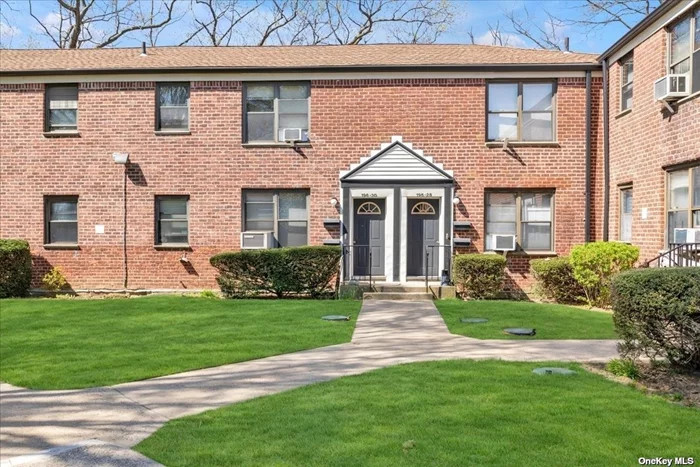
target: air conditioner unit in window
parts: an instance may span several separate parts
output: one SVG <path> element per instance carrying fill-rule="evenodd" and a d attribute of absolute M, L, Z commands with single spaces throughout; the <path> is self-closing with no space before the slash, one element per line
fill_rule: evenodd
<path fill-rule="evenodd" d="M 670 74 L 654 82 L 654 93 L 656 101 L 670 101 L 679 99 L 689 95 L 689 78 L 688 74 Z"/>
<path fill-rule="evenodd" d="M 256 232 L 250 231 L 241 233 L 241 249 L 266 249 L 274 247 L 274 239 L 273 232 L 267 231 L 262 231 Z"/>
<path fill-rule="evenodd" d="M 285 142 L 292 143 L 302 141 L 303 136 L 302 129 L 298 128 L 285 128 L 282 130 L 283 134 L 283 139 Z"/>
<path fill-rule="evenodd" d="M 673 243 L 679 244 L 684 243 L 700 243 L 700 228 L 674 228 Z"/>
<path fill-rule="evenodd" d="M 491 243 L 493 250 L 498 251 L 514 251 L 516 247 L 516 239 L 515 235 L 511 235 L 491 234 Z"/>

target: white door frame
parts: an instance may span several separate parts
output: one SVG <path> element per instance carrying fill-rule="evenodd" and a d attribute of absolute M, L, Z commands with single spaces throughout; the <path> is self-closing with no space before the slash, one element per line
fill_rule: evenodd
<path fill-rule="evenodd" d="M 354 218 L 355 200 L 370 201 L 380 199 L 385 199 L 385 223 L 384 227 L 385 231 L 385 263 L 384 274 L 387 281 L 393 281 L 394 229 L 394 188 L 350 188 L 350 206 L 342 208 L 349 209 L 351 214 L 349 217 L 348 236 L 347 244 L 351 246 L 354 236 Z M 348 265 L 349 271 L 349 277 L 353 276 L 353 264 L 352 260 Z"/>
<path fill-rule="evenodd" d="M 445 220 L 444 220 L 446 205 L 444 196 L 445 192 L 444 187 L 426 186 L 422 187 L 401 188 L 401 212 L 399 213 L 401 221 L 400 241 L 400 272 L 399 279 L 402 283 L 407 281 L 407 231 L 408 199 L 438 199 L 440 208 L 439 221 L 439 244 L 445 244 Z M 440 251 L 439 256 L 438 273 L 444 269 L 444 252 Z"/>

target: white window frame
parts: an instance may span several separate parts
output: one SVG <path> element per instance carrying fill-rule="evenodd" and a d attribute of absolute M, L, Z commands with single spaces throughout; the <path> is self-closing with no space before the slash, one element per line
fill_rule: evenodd
<path fill-rule="evenodd" d="M 525 80 L 521 81 L 505 80 L 490 80 L 486 82 L 485 96 L 486 94 L 485 121 L 485 128 L 486 142 L 494 142 L 501 141 L 501 139 L 489 139 L 489 116 L 493 114 L 512 113 L 517 113 L 517 137 L 511 141 L 519 142 L 536 143 L 551 143 L 557 141 L 557 112 L 556 114 L 558 84 L 557 80 Z M 552 124 L 552 138 L 549 140 L 523 140 L 522 135 L 523 115 L 529 113 L 550 113 Z M 492 84 L 506 84 L 517 85 L 517 111 L 489 111 L 489 86 Z M 552 88 L 551 107 L 549 111 L 545 110 L 525 111 L 523 108 L 523 87 L 527 84 L 551 84 Z"/>
<path fill-rule="evenodd" d="M 634 98 L 633 93 L 634 90 L 633 85 L 633 78 L 629 80 L 629 72 L 626 73 L 625 68 L 628 66 L 634 67 L 634 57 L 632 52 L 620 61 L 620 111 L 622 112 L 633 109 Z M 624 92 L 631 87 L 632 96 L 631 94 L 631 102 L 629 106 L 625 108 Z"/>

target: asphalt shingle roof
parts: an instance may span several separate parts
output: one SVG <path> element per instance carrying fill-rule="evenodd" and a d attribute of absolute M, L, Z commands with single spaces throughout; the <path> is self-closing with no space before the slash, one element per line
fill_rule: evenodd
<path fill-rule="evenodd" d="M 397 44 L 373 44 L 368 45 L 232 47 L 161 47 L 147 48 L 147 56 L 141 56 L 141 48 L 119 48 L 64 50 L 0 50 L 0 72 L 25 72 L 119 70 L 139 70 L 217 68 L 227 69 L 266 68 L 336 68 L 359 67 L 440 67 L 482 65 L 499 65 L 596 64 L 595 54 L 573 53 L 545 50 L 479 45 L 453 45 L 441 44 L 419 45 Z"/>

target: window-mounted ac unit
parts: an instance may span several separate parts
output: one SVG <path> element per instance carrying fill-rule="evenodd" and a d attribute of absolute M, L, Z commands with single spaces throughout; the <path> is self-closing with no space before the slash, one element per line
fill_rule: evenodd
<path fill-rule="evenodd" d="M 689 95 L 689 78 L 688 74 L 670 74 L 654 82 L 654 93 L 656 101 L 667 101 L 679 99 Z"/>
<path fill-rule="evenodd" d="M 493 250 L 498 251 L 514 251 L 516 248 L 516 239 L 515 235 L 509 235 L 491 234 L 491 243 Z"/>
<path fill-rule="evenodd" d="M 250 231 L 241 233 L 241 249 L 266 249 L 274 247 L 274 241 L 273 232 L 267 231 L 262 231 L 254 232 Z"/>
<path fill-rule="evenodd" d="M 700 228 L 674 228 L 673 243 L 679 244 L 684 243 L 700 243 Z"/>
<path fill-rule="evenodd" d="M 302 129 L 298 128 L 285 128 L 282 130 L 283 134 L 283 138 L 285 142 L 292 143 L 302 141 L 303 135 Z"/>

